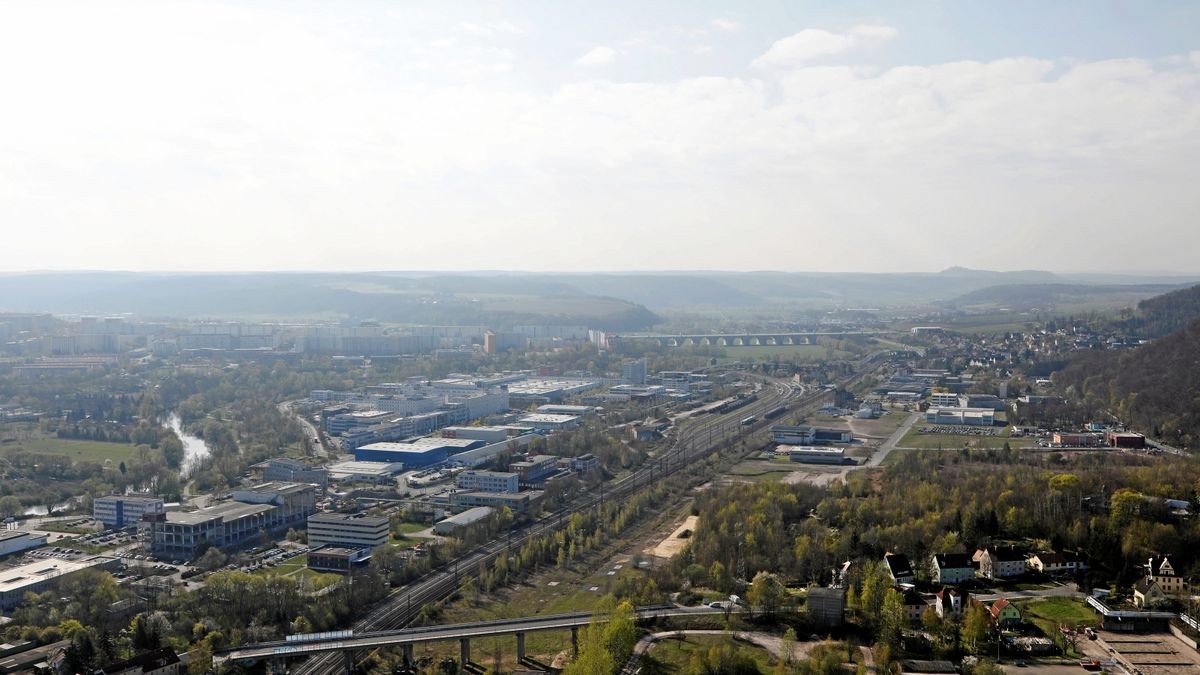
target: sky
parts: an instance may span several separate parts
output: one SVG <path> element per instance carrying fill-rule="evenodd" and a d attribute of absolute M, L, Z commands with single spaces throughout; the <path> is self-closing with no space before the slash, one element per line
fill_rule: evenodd
<path fill-rule="evenodd" d="M 0 270 L 488 270 L 573 271 L 644 270 L 935 271 L 946 267 L 1200 273 L 1200 3 L 1137 1 L 714 2 L 703 0 L 444 2 L 68 2 L 15 0 L 0 4 Z"/>

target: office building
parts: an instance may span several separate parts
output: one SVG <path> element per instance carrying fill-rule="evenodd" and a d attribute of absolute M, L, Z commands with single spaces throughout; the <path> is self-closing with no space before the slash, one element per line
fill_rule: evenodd
<path fill-rule="evenodd" d="M 468 470 L 457 475 L 456 484 L 459 489 L 471 491 L 517 493 L 519 489 L 519 477 L 517 473 L 473 470 Z"/>
<path fill-rule="evenodd" d="M 389 521 L 386 517 L 369 516 L 361 514 L 317 513 L 307 517 L 308 543 L 311 547 L 331 545 L 357 549 L 378 547 L 388 544 L 390 533 Z"/>
<path fill-rule="evenodd" d="M 642 359 L 637 359 L 623 364 L 622 369 L 622 378 L 624 384 L 637 385 L 646 385 L 646 362 Z"/>
<path fill-rule="evenodd" d="M 528 512 L 539 501 L 543 493 L 539 491 L 530 491 L 515 493 L 481 492 L 477 491 L 469 492 L 464 491 L 451 493 L 450 502 L 452 507 L 465 509 L 483 506 L 497 508 L 506 507 L 516 514 Z"/>
<path fill-rule="evenodd" d="M 370 559 L 370 549 L 328 545 L 319 548 L 308 553 L 307 567 L 315 571 L 347 573 L 358 567 L 364 566 Z"/>
<path fill-rule="evenodd" d="M 948 425 L 981 426 L 989 427 L 995 424 L 995 411 L 989 408 L 969 408 L 931 407 L 926 412 L 926 422 L 931 424 Z"/>
<path fill-rule="evenodd" d="M 509 468 L 517 474 L 521 483 L 528 483 L 540 481 L 558 470 L 557 464 L 560 458 L 556 456 L 546 455 L 529 456 L 526 460 L 511 462 Z"/>
<path fill-rule="evenodd" d="M 164 509 L 164 502 L 161 498 L 145 495 L 109 495 L 93 499 L 93 518 L 101 522 L 109 529 L 118 529 L 131 525 L 135 525 L 142 520 L 143 514 L 152 513 L 161 513 Z"/>
<path fill-rule="evenodd" d="M 233 500 L 190 512 L 173 512 L 146 514 L 142 520 L 149 526 L 152 550 L 156 556 L 171 558 L 192 558 L 211 545 L 222 549 L 235 548 L 246 544 L 262 535 L 303 526 L 308 516 L 315 511 L 316 486 L 309 484 L 271 482 L 245 489 L 233 490 Z"/>
<path fill-rule="evenodd" d="M 274 458 L 266 461 L 262 474 L 262 480 L 272 482 L 278 481 L 283 482 L 312 483 L 324 487 L 328 480 L 328 473 L 323 467 L 315 467 L 309 464 L 298 460 L 287 458 Z"/>

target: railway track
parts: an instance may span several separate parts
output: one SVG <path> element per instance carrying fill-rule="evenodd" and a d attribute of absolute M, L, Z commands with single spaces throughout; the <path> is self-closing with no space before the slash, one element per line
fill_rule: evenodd
<path fill-rule="evenodd" d="M 445 599 L 456 591 L 463 577 L 474 575 L 482 563 L 486 565 L 511 548 L 519 548 L 530 539 L 560 529 L 570 515 L 598 508 L 606 500 L 621 499 L 646 488 L 689 465 L 692 461 L 709 453 L 726 440 L 741 433 L 753 433 L 771 424 L 772 420 L 763 418 L 763 413 L 782 406 L 805 405 L 823 397 L 826 392 L 820 391 L 798 397 L 798 390 L 789 384 L 777 382 L 765 385 L 754 402 L 726 414 L 707 419 L 681 429 L 670 447 L 627 476 L 604 487 L 603 492 L 592 492 L 578 498 L 568 506 L 482 545 L 392 593 L 353 624 L 352 628 L 356 634 L 398 629 L 408 624 L 426 603 Z M 291 671 L 303 675 L 331 675 L 345 670 L 344 660 L 335 653 L 326 653 L 308 658 Z M 751 425 L 743 425 L 742 420 L 748 415 L 756 415 L 760 419 Z"/>

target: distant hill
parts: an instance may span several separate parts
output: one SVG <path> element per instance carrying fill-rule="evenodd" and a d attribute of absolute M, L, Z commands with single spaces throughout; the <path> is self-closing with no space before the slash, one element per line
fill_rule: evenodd
<path fill-rule="evenodd" d="M 1177 447 L 1194 449 L 1200 441 L 1200 403 L 1196 400 L 1200 389 L 1200 319 L 1196 319 L 1182 329 L 1154 342 L 1126 351 L 1101 351 L 1081 353 L 1071 364 L 1052 376 L 1056 385 L 1080 398 L 1089 398 L 1110 409 L 1136 428 Z"/>
<path fill-rule="evenodd" d="M 1129 331 L 1145 337 L 1157 337 L 1170 334 L 1181 329 L 1200 317 L 1200 285 L 1180 289 L 1141 301 L 1137 306 L 1137 316 L 1132 320 Z"/>
<path fill-rule="evenodd" d="M 317 318 L 449 325 L 482 324 L 500 328 L 522 324 L 581 324 L 608 330 L 643 330 L 660 321 L 658 316 L 640 305 L 623 299 L 591 295 L 552 279 L 507 276 L 280 273 L 214 274 L 173 274 L 84 272 L 11 275 L 0 275 L 0 311 L 39 311 L 80 314 L 130 314 L 145 317 L 216 318 Z"/>
<path fill-rule="evenodd" d="M 1016 311 L 1044 308 L 1052 308 L 1064 305 L 1100 305 L 1113 308 L 1130 307 L 1151 297 L 1177 289 L 1178 285 L 1154 284 L 1128 284 L 1112 285 L 1051 283 L 1053 284 L 1009 284 L 985 287 L 960 295 L 948 304 L 961 308 L 984 307 L 1004 307 Z"/>
<path fill-rule="evenodd" d="M 266 273 L 145 273 L 101 272 L 0 274 L 0 309 L 81 313 L 129 313 L 160 316 L 195 316 L 348 317 L 417 323 L 518 322 L 526 320 L 576 322 L 614 330 L 644 329 L 659 320 L 653 311 L 856 307 L 961 304 L 963 300 L 1011 304 L 1011 298 L 1024 296 L 1031 302 L 1074 299 L 1101 292 L 1113 304 L 1122 292 L 1127 307 L 1151 294 L 1174 287 L 1110 283 L 1102 286 L 1070 282 L 1051 272 L 1031 270 L 1001 272 L 954 267 L 937 273 L 677 272 L 578 273 L 476 272 Z M 992 295 L 970 296 L 990 288 Z"/>

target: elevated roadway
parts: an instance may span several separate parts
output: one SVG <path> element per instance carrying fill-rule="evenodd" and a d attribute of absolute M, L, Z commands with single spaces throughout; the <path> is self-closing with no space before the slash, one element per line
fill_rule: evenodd
<path fill-rule="evenodd" d="M 694 460 L 707 455 L 731 438 L 762 429 L 772 423 L 762 415 L 780 406 L 792 407 L 810 404 L 826 396 L 823 390 L 804 395 L 799 387 L 783 382 L 771 382 L 764 385 L 755 401 L 727 414 L 693 419 L 679 428 L 670 447 L 659 453 L 626 477 L 580 496 L 567 507 L 516 528 L 487 544 L 467 552 L 455 560 L 401 588 L 397 589 L 358 619 L 351 627 L 355 634 L 398 629 L 408 624 L 425 604 L 443 599 L 454 593 L 465 576 L 474 576 L 482 564 L 488 565 L 511 548 L 518 549 L 528 540 L 561 529 L 571 514 L 597 508 L 606 500 L 623 499 L 692 464 Z M 321 652 L 290 652 L 284 656 L 311 656 L 291 670 L 299 675 L 331 675 L 345 670 L 345 665 L 332 650 Z M 748 416 L 756 416 L 759 420 L 751 425 L 742 425 L 741 421 Z M 864 366 L 879 354 L 873 354 L 859 362 Z"/>
<path fill-rule="evenodd" d="M 408 646 L 428 642 L 459 640 L 462 646 L 463 664 L 470 661 L 469 641 L 474 638 L 513 635 L 518 635 L 518 658 L 524 658 L 523 636 L 529 632 L 571 630 L 574 643 L 578 629 L 594 621 L 606 622 L 607 616 L 588 613 L 568 613 L 484 622 L 456 624 L 298 640 L 269 642 L 250 645 L 224 651 L 214 655 L 214 664 L 245 663 L 284 658 L 300 655 L 375 649 L 382 647 Z M 726 610 L 706 607 L 692 608 L 665 605 L 636 609 L 637 620 L 684 616 L 724 615 Z"/>
<path fill-rule="evenodd" d="M 703 346 L 739 346 L 796 345 L 814 344 L 819 337 L 830 337 L 875 336 L 895 334 L 895 331 L 798 331 L 792 332 L 709 334 L 682 334 L 674 335 L 664 334 L 620 335 L 609 337 L 610 344 L 618 344 L 622 342 L 639 343 L 652 343 L 662 347 Z"/>

